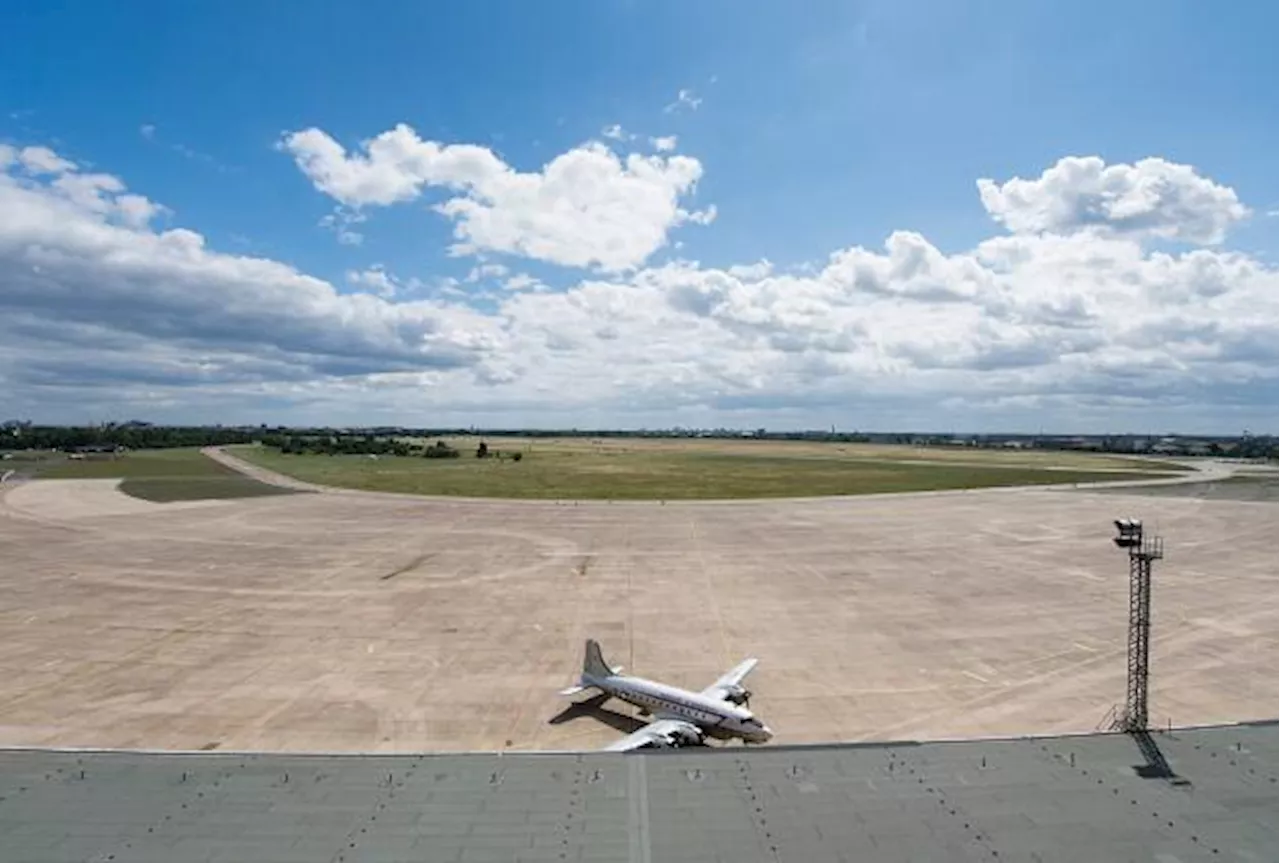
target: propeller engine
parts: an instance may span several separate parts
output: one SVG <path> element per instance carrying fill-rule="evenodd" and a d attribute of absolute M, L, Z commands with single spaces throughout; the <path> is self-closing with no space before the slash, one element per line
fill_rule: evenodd
<path fill-rule="evenodd" d="M 679 727 L 671 732 L 668 738 L 668 746 L 675 748 L 686 746 L 694 746 L 703 744 L 703 735 L 700 731 L 690 727 Z"/>
<path fill-rule="evenodd" d="M 749 707 L 749 702 L 752 694 L 749 690 L 737 685 L 725 689 L 725 700 L 735 705 L 739 705 Z"/>

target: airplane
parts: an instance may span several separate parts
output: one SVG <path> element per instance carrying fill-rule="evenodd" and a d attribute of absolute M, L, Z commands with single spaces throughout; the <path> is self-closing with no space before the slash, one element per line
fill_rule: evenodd
<path fill-rule="evenodd" d="M 742 681 L 758 662 L 756 658 L 747 658 L 699 693 L 645 679 L 621 674 L 622 667 L 612 668 L 604 661 L 598 641 L 587 639 L 582 672 L 578 683 L 560 692 L 561 696 L 573 696 L 589 689 L 595 689 L 639 707 L 655 718 L 646 725 L 607 747 L 605 751 L 624 751 L 647 747 L 668 748 L 703 744 L 708 737 L 723 739 L 741 738 L 746 743 L 765 743 L 773 736 L 772 731 L 749 710 L 750 692 L 741 686 Z"/>

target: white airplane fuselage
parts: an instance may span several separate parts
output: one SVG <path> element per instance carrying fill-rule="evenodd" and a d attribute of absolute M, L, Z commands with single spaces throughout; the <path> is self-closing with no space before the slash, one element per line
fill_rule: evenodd
<path fill-rule="evenodd" d="M 749 709 L 721 700 L 707 697 L 698 693 L 643 678 L 619 674 L 600 676 L 583 673 L 581 681 L 582 686 L 591 686 L 654 714 L 684 720 L 700 727 L 709 736 L 724 739 L 737 737 L 752 743 L 765 743 L 772 737 L 772 733 Z"/>

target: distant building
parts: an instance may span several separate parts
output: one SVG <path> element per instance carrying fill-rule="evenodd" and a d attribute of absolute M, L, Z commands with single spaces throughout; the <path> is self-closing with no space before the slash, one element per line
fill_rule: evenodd
<path fill-rule="evenodd" d="M 83 459 L 87 455 L 114 455 L 124 450 L 124 448 L 114 444 L 87 444 L 75 446 L 69 450 L 69 458 L 76 459 Z"/>

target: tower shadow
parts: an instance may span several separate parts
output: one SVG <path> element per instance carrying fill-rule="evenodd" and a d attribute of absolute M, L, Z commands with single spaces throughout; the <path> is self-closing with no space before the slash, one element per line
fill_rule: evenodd
<path fill-rule="evenodd" d="M 1189 785 L 1190 781 L 1176 774 L 1162 752 L 1156 740 L 1149 731 L 1144 729 L 1130 732 L 1130 736 L 1137 745 L 1145 763 L 1134 768 L 1138 776 L 1145 779 L 1164 779 L 1175 785 Z"/>

